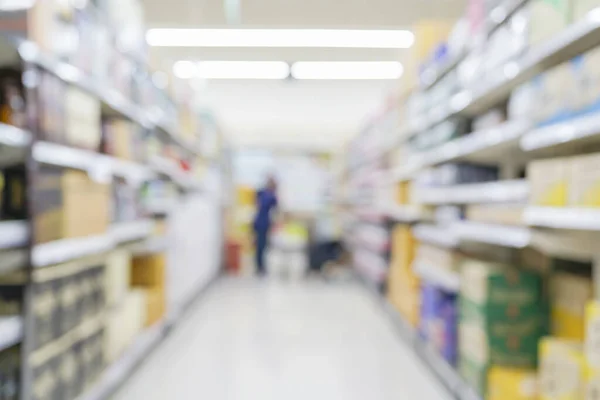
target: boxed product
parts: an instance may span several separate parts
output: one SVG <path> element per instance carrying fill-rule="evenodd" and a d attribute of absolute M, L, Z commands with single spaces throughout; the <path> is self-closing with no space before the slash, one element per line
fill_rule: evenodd
<path fill-rule="evenodd" d="M 109 219 L 110 191 L 109 185 L 92 181 L 85 172 L 46 166 L 40 168 L 36 178 L 33 200 L 36 213 L 34 220 L 35 238 L 38 244 L 54 240 L 102 234 L 107 231 Z"/>
<path fill-rule="evenodd" d="M 41 69 L 39 72 L 40 80 L 37 96 L 38 124 L 41 138 L 50 142 L 63 143 L 65 139 L 65 102 L 56 100 L 65 98 L 66 84 L 58 77 Z"/>
<path fill-rule="evenodd" d="M 546 337 L 540 341 L 539 386 L 539 400 L 580 400 L 584 398 L 584 385 L 585 363 L 583 355 L 581 342 L 555 338 L 551 337 Z"/>
<path fill-rule="evenodd" d="M 487 400 L 537 400 L 537 371 L 529 369 L 522 369 L 498 366 L 494 366 L 489 369 L 488 375 L 487 396 Z"/>
<path fill-rule="evenodd" d="M 116 177 L 113 179 L 112 190 L 112 209 L 111 222 L 123 222 L 134 221 L 140 218 L 142 213 L 137 189 L 122 178 Z"/>
<path fill-rule="evenodd" d="M 591 278 L 563 272 L 553 273 L 550 281 L 551 321 L 551 329 L 552 335 L 558 338 L 580 340 L 584 340 L 585 330 L 585 314 L 586 306 L 593 297 L 593 286 Z"/>
<path fill-rule="evenodd" d="M 600 107 L 600 46 L 593 49 L 576 58 L 574 61 L 577 67 L 573 70 L 577 82 L 576 89 L 576 96 L 573 97 L 577 104 L 577 110 L 583 113 L 592 112 L 596 112 Z"/>
<path fill-rule="evenodd" d="M 596 400 L 600 399 L 600 303 L 596 301 L 590 301 L 586 308 L 586 328 L 584 348 L 584 354 L 587 368 L 586 377 L 586 400 Z"/>
<path fill-rule="evenodd" d="M 465 282 L 461 287 L 461 299 L 467 300 L 476 306 L 484 309 L 486 313 L 494 313 L 500 315 L 506 315 L 505 310 L 510 309 L 512 314 L 518 311 L 521 316 L 530 310 L 537 311 L 534 307 L 539 303 L 542 293 L 541 279 L 536 273 L 521 270 L 509 265 L 472 259 L 465 259 L 461 264 L 461 282 Z"/>
<path fill-rule="evenodd" d="M 144 158 L 140 152 L 141 144 L 140 130 L 135 124 L 130 121 L 112 118 L 103 121 L 102 128 L 102 151 L 107 154 L 113 155 L 118 158 L 138 161 Z"/>
<path fill-rule="evenodd" d="M 458 254 L 451 250 L 434 246 L 424 243 L 420 243 L 417 249 L 417 253 L 415 258 L 416 262 L 422 263 L 430 265 L 434 265 L 439 268 L 449 271 L 453 271 L 457 270 L 460 259 Z"/>
<path fill-rule="evenodd" d="M 600 7 L 600 0 L 573 0 L 573 21 L 576 22 L 582 19 L 586 16 L 588 12 Z"/>
<path fill-rule="evenodd" d="M 600 153 L 584 155 L 571 158 L 571 172 L 569 184 L 569 206 L 578 207 L 600 207 Z"/>
<path fill-rule="evenodd" d="M 396 202 L 399 204 L 404 205 L 409 204 L 410 200 L 411 184 L 409 181 L 402 181 L 397 184 L 396 189 Z"/>
<path fill-rule="evenodd" d="M 530 16 L 530 24 L 529 45 L 535 45 L 550 39 L 555 35 L 565 29 L 572 22 L 572 14 L 573 0 L 531 0 L 528 5 Z"/>
<path fill-rule="evenodd" d="M 134 256 L 131 269 L 131 286 L 137 286 L 163 288 L 165 287 L 165 255 L 162 253 L 156 253 L 136 256 Z"/>
<path fill-rule="evenodd" d="M 111 311 L 107 316 L 104 339 L 104 354 L 108 363 L 110 363 L 117 359 L 128 347 L 142 330 L 145 325 L 147 319 L 146 310 L 146 294 L 144 290 L 131 290 L 124 299 L 121 305 Z"/>
<path fill-rule="evenodd" d="M 537 99 L 543 99 L 535 103 L 537 105 L 533 110 L 533 121 L 539 124 L 548 124 L 561 121 L 572 116 L 574 109 L 574 100 L 577 92 L 573 89 L 577 87 L 577 81 L 574 73 L 577 66 L 575 62 L 566 62 L 555 67 L 536 77 L 533 82 L 536 91 Z"/>
<path fill-rule="evenodd" d="M 105 286 L 105 292 L 106 304 L 109 308 L 115 306 L 121 303 L 128 291 L 130 284 L 130 277 L 131 255 L 129 252 L 122 250 L 115 250 L 108 255 L 106 261 Z"/>
<path fill-rule="evenodd" d="M 404 268 L 409 269 L 414 257 L 414 251 L 416 242 L 409 226 L 401 225 L 396 225 L 393 230 L 392 239 L 391 260 L 392 264 L 398 264 L 399 268 Z"/>
<path fill-rule="evenodd" d="M 166 309 L 166 303 L 165 292 L 163 288 L 149 289 L 145 290 L 146 306 L 146 317 L 145 326 L 147 327 L 151 326 L 160 321 L 163 317 L 165 313 Z"/>
<path fill-rule="evenodd" d="M 34 330 L 33 328 L 32 348 L 38 348 L 53 340 L 57 335 L 60 330 L 59 320 L 60 314 L 58 299 L 55 294 L 54 288 L 55 282 L 44 282 L 33 285 L 33 292 L 32 310 Z"/>
<path fill-rule="evenodd" d="M 570 158 L 553 158 L 555 159 L 538 160 L 530 162 L 527 167 L 527 174 L 530 185 L 530 204 L 539 206 L 558 207 L 565 207 L 568 203 L 568 194 L 570 178 L 571 162 Z"/>
<path fill-rule="evenodd" d="M 523 217 L 524 205 L 520 204 L 506 204 L 488 205 L 467 205 L 465 208 L 465 218 L 470 221 L 495 224 L 508 225 L 524 225 Z"/>
<path fill-rule="evenodd" d="M 457 324 L 456 295 L 445 293 L 433 285 L 425 285 L 422 287 L 421 304 L 420 327 L 421 336 L 440 352 L 445 359 L 452 365 L 456 364 L 457 348 Z"/>
<path fill-rule="evenodd" d="M 65 139 L 67 143 L 74 146 L 96 151 L 100 148 L 101 137 L 100 118 L 101 108 L 99 100 L 95 97 L 73 86 L 68 86 L 65 95 Z"/>

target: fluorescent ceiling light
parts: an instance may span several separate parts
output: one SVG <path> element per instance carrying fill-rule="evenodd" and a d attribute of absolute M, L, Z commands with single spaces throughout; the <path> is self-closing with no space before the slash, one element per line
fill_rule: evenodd
<path fill-rule="evenodd" d="M 401 63 L 397 62 L 297 62 L 292 65 L 291 73 L 294 78 L 300 80 L 319 80 L 382 79 L 397 79 L 401 77 L 403 72 L 403 67 Z"/>
<path fill-rule="evenodd" d="M 266 79 L 277 80 L 286 79 L 289 75 L 290 69 L 288 63 L 281 61 L 203 61 L 199 62 L 185 61 L 179 61 L 173 66 L 173 71 L 176 76 L 183 79 L 195 78 L 208 79 Z"/>
<path fill-rule="evenodd" d="M 279 47 L 283 48 L 296 47 L 331 48 L 410 48 L 414 42 L 414 34 L 407 30 L 345 30 L 323 29 L 149 29 L 146 34 L 146 39 L 149 45 L 164 47 Z"/>

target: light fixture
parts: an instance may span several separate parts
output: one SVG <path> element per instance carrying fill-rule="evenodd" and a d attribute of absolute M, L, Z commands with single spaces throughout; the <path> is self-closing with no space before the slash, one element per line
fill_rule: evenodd
<path fill-rule="evenodd" d="M 183 79 L 195 78 L 208 79 L 254 79 L 277 80 L 286 79 L 289 75 L 290 69 L 288 63 L 281 61 L 203 61 L 199 62 L 185 61 L 179 61 L 173 66 L 173 71 L 176 76 Z"/>
<path fill-rule="evenodd" d="M 298 47 L 329 48 L 389 48 L 396 49 L 410 48 L 414 42 L 414 34 L 407 30 L 347 30 L 325 29 L 165 29 L 149 29 L 146 34 L 146 39 L 149 45 L 163 47 L 279 47 L 283 48 Z"/>
<path fill-rule="evenodd" d="M 291 69 L 291 73 L 294 78 L 300 80 L 350 80 L 393 79 L 397 79 L 401 77 L 403 72 L 402 64 L 398 62 L 385 61 L 383 62 L 297 62 L 292 65 Z"/>

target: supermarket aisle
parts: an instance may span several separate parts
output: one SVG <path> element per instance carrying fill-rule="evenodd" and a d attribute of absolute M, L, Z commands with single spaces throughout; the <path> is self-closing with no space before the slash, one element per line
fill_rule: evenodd
<path fill-rule="evenodd" d="M 385 315 L 364 290 L 354 284 L 330 285 L 319 282 L 292 283 L 229 278 L 221 281 L 194 308 L 176 330 L 125 385 L 115 400 L 201 399 L 220 400 L 305 400 L 424 399 L 433 400 L 450 398 L 427 369 L 397 337 Z"/>

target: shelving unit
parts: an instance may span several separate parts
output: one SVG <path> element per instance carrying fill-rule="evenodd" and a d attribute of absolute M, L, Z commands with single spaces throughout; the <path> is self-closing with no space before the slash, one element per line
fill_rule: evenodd
<path fill-rule="evenodd" d="M 465 353 L 448 362 L 426 337 L 430 325 L 446 330 L 432 334 L 437 338 L 446 334 L 449 303 L 459 308 L 458 296 L 474 302 L 470 285 L 477 286 L 479 275 L 460 282 L 473 267 L 490 272 L 496 268 L 524 273 L 528 271 L 553 271 L 547 276 L 537 276 L 546 284 L 552 279 L 554 265 L 575 265 L 581 269 L 579 293 L 588 293 L 586 282 L 594 286 L 593 295 L 585 305 L 577 303 L 578 322 L 584 320 L 586 305 L 596 306 L 600 252 L 597 247 L 600 229 L 600 201 L 597 193 L 598 179 L 595 170 L 600 142 L 600 93 L 595 93 L 600 74 L 596 74 L 600 47 L 600 8 L 593 9 L 584 16 L 581 2 L 563 3 L 577 19 L 565 24 L 566 28 L 551 34 L 543 30 L 544 18 L 540 3 L 523 0 L 507 0 L 485 3 L 484 20 L 471 21 L 481 28 L 462 38 L 460 21 L 449 37 L 451 41 L 431 50 L 417 72 L 419 82 L 408 82 L 416 88 L 398 95 L 397 109 L 385 109 L 374 123 L 390 137 L 398 138 L 378 160 L 370 158 L 370 163 L 384 166 L 390 190 L 379 194 L 376 204 L 387 204 L 382 210 L 387 217 L 392 251 L 386 273 L 388 302 L 384 305 L 407 341 L 417 349 L 417 353 L 458 399 L 484 399 L 484 386 L 472 370 L 462 379 L 460 358 L 468 359 L 471 370 L 483 356 L 476 345 L 464 345 Z M 472 328 L 473 320 L 456 318 L 455 329 L 465 323 Z M 443 316 L 431 316 L 433 305 L 444 310 Z M 566 267 L 557 267 L 557 271 L 577 275 Z M 477 339 L 484 343 L 488 334 L 478 332 Z M 386 123 L 388 118 L 397 118 L 397 125 Z M 511 367 L 510 362 L 498 363 L 499 367 Z M 362 138 L 354 144 L 358 148 L 366 139 Z M 564 93 L 553 89 L 553 85 L 565 89 Z M 555 340 L 561 335 L 549 330 Z M 374 142 L 387 143 L 381 137 Z"/>

